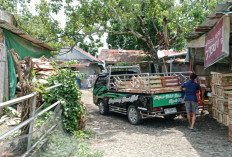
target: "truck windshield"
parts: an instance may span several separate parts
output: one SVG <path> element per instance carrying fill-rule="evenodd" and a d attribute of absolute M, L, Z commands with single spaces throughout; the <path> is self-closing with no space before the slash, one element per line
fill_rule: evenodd
<path fill-rule="evenodd" d="M 106 77 L 99 77 L 96 82 L 95 84 L 95 88 L 100 87 L 102 87 L 106 85 Z"/>

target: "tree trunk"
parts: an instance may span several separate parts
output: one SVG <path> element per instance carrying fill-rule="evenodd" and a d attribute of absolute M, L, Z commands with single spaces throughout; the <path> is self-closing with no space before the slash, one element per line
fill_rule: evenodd
<path fill-rule="evenodd" d="M 33 85 L 32 81 L 30 80 L 31 72 L 31 71 L 33 67 L 33 63 L 31 57 L 25 57 L 25 61 L 26 65 L 23 70 L 22 70 L 18 55 L 15 52 L 12 48 L 10 52 L 13 58 L 16 67 L 17 75 L 18 73 L 19 84 L 21 88 L 22 96 L 24 96 L 32 93 Z M 22 122 L 30 118 L 32 107 L 33 98 L 30 98 L 23 102 L 22 107 L 21 117 L 20 118 L 21 122 Z M 18 147 L 16 151 L 23 151 L 26 149 L 27 143 L 27 138 L 25 138 L 20 140 Z M 27 124 L 21 128 L 21 136 L 29 134 L 29 128 L 30 124 Z"/>
<path fill-rule="evenodd" d="M 152 56 L 154 65 L 155 67 L 155 69 L 157 73 L 160 72 L 160 64 L 157 52 L 158 52 L 158 48 L 155 47 L 153 42 L 150 36 L 150 35 L 147 30 L 146 27 L 143 22 L 142 18 L 139 16 L 137 16 L 137 19 L 141 27 L 141 29 L 144 34 L 144 35 L 147 45 L 151 51 Z"/>

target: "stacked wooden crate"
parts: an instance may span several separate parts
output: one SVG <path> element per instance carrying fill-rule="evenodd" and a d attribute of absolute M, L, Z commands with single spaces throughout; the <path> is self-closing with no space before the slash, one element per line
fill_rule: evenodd
<path fill-rule="evenodd" d="M 164 76 L 166 77 L 162 77 L 162 87 L 174 87 L 179 86 L 179 80 L 178 76 Z"/>
<path fill-rule="evenodd" d="M 177 76 L 170 76 L 166 77 L 156 76 L 143 76 L 137 75 L 139 76 L 133 76 L 130 80 L 120 79 L 119 77 L 115 76 L 116 83 L 117 85 L 117 89 L 118 91 L 129 92 L 136 92 L 149 93 L 147 92 L 156 93 L 161 93 L 174 92 L 181 91 L 179 84 L 179 81 Z"/>
<path fill-rule="evenodd" d="M 211 89 L 212 87 L 212 100 L 213 106 L 212 110 L 213 116 L 219 123 L 223 123 L 224 125 L 229 126 L 229 115 L 228 100 L 228 96 L 231 92 L 232 94 L 232 73 L 230 74 L 225 74 L 213 72 L 211 72 L 212 76 Z"/>
<path fill-rule="evenodd" d="M 210 114 L 211 112 L 212 114 L 212 103 L 211 99 L 207 96 L 207 93 L 211 91 L 210 84 L 210 77 L 206 76 L 199 76 L 198 78 L 199 84 L 201 88 L 201 96 L 203 104 L 203 110 L 208 110 Z"/>
<path fill-rule="evenodd" d="M 138 76 L 141 80 L 143 86 L 141 87 L 146 88 L 158 88 L 162 87 L 162 85 L 161 76 L 154 76 L 140 77 Z"/>
<path fill-rule="evenodd" d="M 229 113 L 228 111 L 229 117 L 229 140 L 232 141 L 232 93 L 231 93 L 229 94 L 228 95 L 228 105 Z"/>

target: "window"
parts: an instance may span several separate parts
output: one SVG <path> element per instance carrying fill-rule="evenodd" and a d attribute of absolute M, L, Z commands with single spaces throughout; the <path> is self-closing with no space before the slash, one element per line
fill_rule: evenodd
<path fill-rule="evenodd" d="M 95 87 L 95 88 L 98 87 L 102 87 L 106 85 L 106 77 L 100 77 L 96 80 Z"/>

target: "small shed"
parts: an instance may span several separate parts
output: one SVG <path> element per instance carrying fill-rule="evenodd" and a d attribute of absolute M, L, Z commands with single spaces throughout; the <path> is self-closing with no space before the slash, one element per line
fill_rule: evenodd
<path fill-rule="evenodd" d="M 139 64 L 142 72 L 150 72 L 154 70 L 153 63 L 154 62 L 150 61 L 143 60 L 147 57 L 149 57 L 149 53 L 142 50 L 128 50 L 110 49 L 102 49 L 98 57 L 98 59 L 104 62 L 106 67 L 109 65 L 115 65 L 119 63 L 125 64 L 125 65 L 129 64 L 131 65 L 135 65 Z"/>
<path fill-rule="evenodd" d="M 183 51 L 164 50 L 160 50 L 158 51 L 158 55 L 160 62 L 162 70 L 163 73 L 168 72 L 176 72 L 185 71 L 189 71 L 189 63 L 186 57 L 188 57 L 187 53 L 188 54 L 186 49 L 181 50 Z"/>
<path fill-rule="evenodd" d="M 50 57 L 50 52 L 54 49 L 48 45 L 32 37 L 26 33 L 17 28 L 17 23 L 13 15 L 3 10 L 0 10 L 0 74 L 1 72 L 0 79 L 0 102 L 14 98 L 16 89 L 17 80 L 15 66 L 11 55 L 10 52 L 11 49 L 14 49 L 21 59 L 22 59 L 27 56 L 32 56 L 30 57 L 38 58 L 42 56 L 49 57 Z"/>
<path fill-rule="evenodd" d="M 209 75 L 211 71 L 220 72 L 228 72 L 232 70 L 232 66 L 231 51 L 232 40 L 230 38 L 231 30 L 231 26 L 232 13 L 231 15 L 232 7 L 232 2 L 225 2 L 218 4 L 213 13 L 208 16 L 203 23 L 196 27 L 186 38 L 188 40 L 187 45 L 189 49 L 192 67 L 195 72 L 200 75 Z"/>
<path fill-rule="evenodd" d="M 71 68 L 77 68 L 80 73 L 84 73 L 88 75 L 96 75 L 100 73 L 103 69 L 103 67 L 104 63 L 99 60 L 87 52 L 78 47 L 74 47 L 72 51 L 69 52 L 70 48 L 67 48 L 61 49 L 60 53 L 56 56 L 55 57 L 55 58 L 60 64 L 68 61 L 73 60 L 78 62 L 78 64 L 72 65 L 71 64 Z"/>
<path fill-rule="evenodd" d="M 120 62 L 128 62 L 135 63 L 139 61 L 139 59 L 146 57 L 147 55 L 148 54 L 141 50 L 128 50 L 110 49 L 102 49 L 98 57 L 98 59 L 105 62 L 107 68 L 108 65 L 113 65 Z"/>
<path fill-rule="evenodd" d="M 193 70 L 199 75 L 206 75 L 209 79 L 211 76 L 210 82 L 206 80 L 206 77 L 201 80 L 205 82 L 201 85 L 203 94 L 204 90 L 210 87 L 211 91 L 208 108 L 210 107 L 213 116 L 218 122 L 223 124 L 229 127 L 229 138 L 232 142 L 232 78 L 232 41 L 231 35 L 232 31 L 232 2 L 224 2 L 217 5 L 213 13 L 208 16 L 203 23 L 196 27 L 194 31 L 187 36 L 188 42 L 187 44 L 189 48 L 192 63 Z"/>

